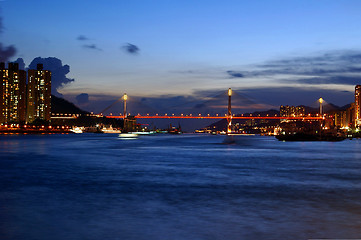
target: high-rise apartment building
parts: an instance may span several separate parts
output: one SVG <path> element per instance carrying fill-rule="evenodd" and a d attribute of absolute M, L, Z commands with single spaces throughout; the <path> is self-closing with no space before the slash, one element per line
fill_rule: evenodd
<path fill-rule="evenodd" d="M 20 123 L 25 121 L 26 111 L 26 72 L 23 70 L 19 70 L 19 67 L 17 63 L 9 63 L 7 70 L 5 67 L 5 63 L 0 63 L 0 123 Z"/>
<path fill-rule="evenodd" d="M 356 125 L 360 125 L 361 123 L 361 85 L 356 85 L 355 88 L 355 123 Z"/>
<path fill-rule="evenodd" d="M 46 121 L 50 121 L 51 115 L 51 72 L 47 70 L 43 70 L 43 64 L 37 64 L 37 69 L 32 69 L 28 70 L 28 80 L 27 103 L 27 113 L 26 122 L 32 122 L 37 119 L 45 120 Z"/>
<path fill-rule="evenodd" d="M 297 107 L 293 106 L 287 106 L 289 105 L 283 106 L 284 105 L 280 106 L 280 115 L 283 117 L 297 117 L 304 116 L 305 112 L 305 108 L 300 106 Z"/>

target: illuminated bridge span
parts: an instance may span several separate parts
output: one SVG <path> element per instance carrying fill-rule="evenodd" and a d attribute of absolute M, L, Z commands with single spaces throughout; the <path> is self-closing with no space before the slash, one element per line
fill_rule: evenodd
<path fill-rule="evenodd" d="M 277 116 L 277 115 L 272 116 L 266 115 L 268 116 L 254 116 L 251 114 L 244 116 L 243 114 L 235 116 L 231 110 L 231 101 L 232 91 L 230 87 L 228 90 L 228 109 L 227 113 L 223 116 L 216 114 L 214 117 L 209 114 L 203 115 L 200 114 L 196 115 L 189 114 L 173 115 L 175 114 L 170 115 L 166 114 L 162 115 L 157 114 L 153 115 L 143 115 L 137 114 L 139 115 L 132 116 L 132 118 L 139 119 L 227 119 L 227 132 L 231 133 L 231 126 L 232 120 L 239 119 L 266 119 L 273 120 L 271 119 L 278 120 L 323 120 L 322 109 L 322 98 L 320 101 L 320 115 L 316 116 L 309 116 L 311 115 L 294 117 Z M 124 108 L 123 115 L 115 116 L 105 116 L 108 118 L 115 118 L 126 119 L 130 116 L 128 116 L 126 107 L 128 98 L 125 93 L 123 97 L 124 104 Z"/>
<path fill-rule="evenodd" d="M 283 119 L 290 120 L 320 120 L 324 118 L 320 117 L 313 117 L 309 116 L 301 117 L 295 117 L 275 116 L 251 116 L 253 115 L 247 116 L 234 116 L 230 117 L 226 116 L 202 116 L 198 115 L 196 116 L 188 115 L 190 116 L 184 115 L 179 115 L 181 116 L 173 115 L 135 115 L 134 118 L 139 119 L 229 119 L 227 118 L 236 119 L 272 119 L 279 120 Z M 108 118 L 117 118 L 124 119 L 125 117 L 124 115 L 120 115 L 118 116 L 105 116 Z"/>

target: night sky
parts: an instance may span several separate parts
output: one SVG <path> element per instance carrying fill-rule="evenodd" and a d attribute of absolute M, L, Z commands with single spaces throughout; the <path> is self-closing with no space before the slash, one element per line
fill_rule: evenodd
<path fill-rule="evenodd" d="M 0 48 L 2 60 L 14 61 L 21 57 L 27 67 L 37 58 L 56 58 L 62 61 L 57 63 L 63 75 L 54 81 L 56 87 L 53 92 L 89 110 L 95 110 L 95 102 L 110 101 L 118 98 L 125 92 L 136 101 L 163 99 L 169 101 L 169 107 L 178 102 L 171 102 L 179 96 L 190 101 L 201 100 L 208 96 L 232 88 L 267 106 L 277 106 L 281 104 L 310 105 L 321 95 L 326 101 L 342 106 L 353 101 L 354 86 L 361 83 L 361 1 L 305 1 L 153 1 L 84 1 L 64 0 L 60 1 L 2 0 L 0 4 L 1 27 Z"/>

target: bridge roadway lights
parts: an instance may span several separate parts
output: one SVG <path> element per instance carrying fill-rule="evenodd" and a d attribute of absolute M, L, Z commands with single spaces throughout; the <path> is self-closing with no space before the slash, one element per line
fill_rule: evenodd
<path fill-rule="evenodd" d="M 145 119 L 226 119 L 229 117 L 225 116 L 161 116 L 157 115 L 151 116 L 152 115 L 147 115 L 141 116 L 143 115 L 136 115 L 138 116 L 134 116 L 134 118 Z M 274 117 L 267 116 L 265 117 L 245 116 L 232 116 L 232 119 L 259 119 L 282 120 L 280 119 L 289 120 L 320 120 L 324 119 L 321 115 L 321 117 Z M 112 115 L 114 116 L 105 116 L 108 118 L 117 118 L 121 119 L 125 117 L 123 115 L 117 116 Z"/>

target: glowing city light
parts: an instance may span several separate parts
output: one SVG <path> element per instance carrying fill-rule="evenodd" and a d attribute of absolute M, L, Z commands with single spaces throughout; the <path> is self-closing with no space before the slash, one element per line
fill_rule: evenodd
<path fill-rule="evenodd" d="M 228 90 L 228 96 L 232 96 L 232 91 L 230 87 Z"/>

